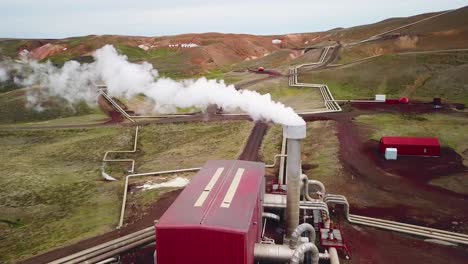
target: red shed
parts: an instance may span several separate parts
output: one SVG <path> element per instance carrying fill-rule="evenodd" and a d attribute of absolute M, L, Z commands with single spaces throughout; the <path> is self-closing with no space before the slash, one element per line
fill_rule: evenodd
<path fill-rule="evenodd" d="M 193 178 L 189 184 L 160 219 L 156 226 L 156 236 L 157 264 L 178 264 L 195 263 L 254 264 L 254 244 L 260 240 L 261 230 L 262 204 L 264 189 L 264 164 L 256 162 L 219 160 L 221 161 L 209 161 Z"/>
<path fill-rule="evenodd" d="M 382 137 L 380 140 L 380 152 L 385 155 L 385 148 L 397 148 L 397 155 L 406 155 L 429 156 L 440 156 L 440 143 L 438 138 L 432 138 L 410 137 Z"/>

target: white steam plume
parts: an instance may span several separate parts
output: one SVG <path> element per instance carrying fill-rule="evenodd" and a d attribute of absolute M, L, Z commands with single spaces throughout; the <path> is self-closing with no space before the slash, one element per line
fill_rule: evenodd
<path fill-rule="evenodd" d="M 9 79 L 8 74 L 6 70 L 7 69 L 0 68 L 0 82 L 4 82 L 8 80 Z"/>
<path fill-rule="evenodd" d="M 28 62 L 20 67 L 20 72 L 26 77 L 14 79 L 16 83 L 22 85 L 40 85 L 42 96 L 61 96 L 71 103 L 83 100 L 90 103 L 96 102 L 96 87 L 92 84 L 102 80 L 108 87 L 108 93 L 112 96 L 131 98 L 139 94 L 144 94 L 155 103 L 155 112 L 173 112 L 178 108 L 196 107 L 205 110 L 210 104 L 215 104 L 229 112 L 239 109 L 246 112 L 255 120 L 268 120 L 285 125 L 304 125 L 304 120 L 296 114 L 292 108 L 286 106 L 281 103 L 272 101 L 270 94 L 262 95 L 256 92 L 247 90 L 236 90 L 233 85 L 225 85 L 224 81 L 209 80 L 202 78 L 197 80 L 177 81 L 167 78 L 159 77 L 158 72 L 148 63 L 137 64 L 128 62 L 127 57 L 118 54 L 114 47 L 109 44 L 95 51 L 94 57 L 96 62 L 88 64 L 80 64 L 74 61 L 66 62 L 62 68 L 58 68 L 49 63 L 40 63 L 33 61 Z"/>

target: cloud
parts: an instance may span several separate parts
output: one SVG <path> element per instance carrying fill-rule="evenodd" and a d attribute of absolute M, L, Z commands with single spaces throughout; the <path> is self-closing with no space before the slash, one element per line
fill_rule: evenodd
<path fill-rule="evenodd" d="M 224 32 L 264 34 L 276 34 L 294 32 L 310 32 L 327 30 L 338 26 L 347 27 L 375 22 L 391 17 L 409 16 L 427 12 L 437 11 L 466 6 L 466 1 L 457 0 L 435 1 L 428 5 L 426 0 L 398 1 L 371 0 L 351 1 L 340 0 L 318 1 L 303 0 L 293 1 L 266 0 L 252 1 L 243 0 L 226 2 L 211 0 L 190 1 L 186 0 L 162 1 L 140 0 L 129 1 L 119 0 L 103 0 L 99 1 L 85 0 L 78 1 L 48 0 L 39 1 L 31 0 L 0 1 L 0 37 L 60 37 L 95 34 L 145 35 L 149 36 L 175 34 L 193 32 L 209 32 L 213 31 Z"/>

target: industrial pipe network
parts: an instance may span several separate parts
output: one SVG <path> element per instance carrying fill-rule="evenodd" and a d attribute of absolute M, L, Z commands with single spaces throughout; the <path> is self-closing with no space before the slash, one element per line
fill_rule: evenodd
<path fill-rule="evenodd" d="M 295 264 L 302 263 L 306 252 L 311 252 L 312 256 L 311 263 L 317 264 L 320 259 L 328 259 L 331 264 L 339 264 L 339 259 L 335 248 L 331 247 L 323 253 L 319 253 L 315 244 L 315 229 L 309 224 L 299 224 L 299 210 L 317 210 L 322 212 L 322 220 L 325 228 L 330 228 L 329 205 L 343 205 L 346 218 L 349 222 L 378 228 L 468 245 L 468 235 L 374 218 L 350 214 L 348 200 L 343 196 L 339 195 L 327 194 L 324 186 L 320 181 L 310 180 L 301 171 L 301 160 L 300 139 L 305 138 L 305 127 L 285 127 L 281 154 L 275 156 L 273 164 L 265 167 L 275 167 L 277 158 L 280 158 L 278 182 L 282 184 L 284 179 L 284 166 L 287 157 L 286 170 L 286 180 L 288 184 L 288 194 L 287 198 L 281 195 L 264 194 L 264 208 L 285 208 L 287 221 L 286 245 L 257 243 L 254 249 L 254 258 L 258 261 L 287 262 Z M 131 249 L 155 242 L 155 227 L 150 227 L 68 256 L 52 262 L 52 264 L 71 263 L 108 263 L 115 260 L 115 256 Z M 325 60 L 327 54 L 332 47 L 325 47 L 318 62 L 300 65 L 291 71 L 289 85 L 315 88 L 319 88 L 325 103 L 326 110 L 312 113 L 342 111 L 326 85 L 297 83 L 298 68 L 322 64 Z M 199 170 L 200 168 L 185 169 L 127 175 L 125 182 L 124 196 L 126 196 L 129 178 L 141 176 L 148 176 L 193 171 Z M 123 115 L 135 124 L 134 118 L 158 118 L 167 116 L 131 116 L 103 91 L 98 91 Z M 114 152 L 132 152 L 136 150 L 138 131 L 138 125 L 135 132 L 134 148 L 130 151 L 107 151 L 103 159 L 103 176 L 105 176 L 104 166 L 106 161 L 124 161 L 107 159 L 107 154 Z M 265 219 L 271 219 L 277 222 L 281 219 L 279 215 L 265 212 L 261 215 Z M 317 200 L 311 197 L 309 191 L 309 184 L 318 187 Z M 123 198 L 120 222 L 119 227 L 123 224 L 126 197 Z M 300 238 L 304 232 L 308 234 L 307 243 Z M 131 173 L 134 171 L 134 161 L 124 160 L 132 163 Z"/>

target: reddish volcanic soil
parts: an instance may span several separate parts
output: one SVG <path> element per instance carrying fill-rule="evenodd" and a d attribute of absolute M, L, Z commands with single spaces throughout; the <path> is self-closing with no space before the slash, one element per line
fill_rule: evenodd
<path fill-rule="evenodd" d="M 347 239 L 348 245 L 352 255 L 350 260 L 341 259 L 339 263 L 348 264 L 369 264 L 392 263 L 431 264 L 440 264 L 444 263 L 459 264 L 467 263 L 468 255 L 468 250 L 456 247 L 441 245 L 425 242 L 421 239 L 400 234 L 356 225 L 351 225 L 347 223 L 343 223 L 342 228 Z"/>
<path fill-rule="evenodd" d="M 430 160 L 419 158 L 413 159 L 404 157 L 401 164 L 384 162 L 376 151 L 371 150 L 365 134 L 352 120 L 353 113 L 344 113 L 334 118 L 337 122 L 338 135 L 340 142 L 340 150 L 339 154 L 345 175 L 344 179 L 345 183 L 338 190 L 347 197 L 351 204 L 351 213 L 357 213 L 362 208 L 376 208 L 363 214 L 372 217 L 379 217 L 387 219 L 421 224 L 437 228 L 446 229 L 453 221 L 457 222 L 456 231 L 463 232 L 468 232 L 468 215 L 465 211 L 468 206 L 468 197 L 425 184 L 431 177 L 438 177 L 462 170 L 459 157 L 450 150 L 444 149 L 442 160 L 434 160 L 435 164 L 429 165 Z M 398 212 L 393 212 L 387 208 L 398 208 Z M 375 210 L 378 208 L 386 208 L 382 210 Z"/>
<path fill-rule="evenodd" d="M 441 147 L 441 157 L 435 157 L 403 156 L 398 156 L 398 160 L 394 161 L 385 160 L 384 156 L 379 153 L 379 142 L 373 141 L 364 143 L 363 151 L 365 151 L 369 158 L 373 160 L 375 165 L 386 172 L 404 177 L 411 181 L 422 183 L 427 183 L 432 179 L 467 171 L 467 169 L 463 164 L 463 160 L 461 156 L 453 150 L 446 147 Z"/>

